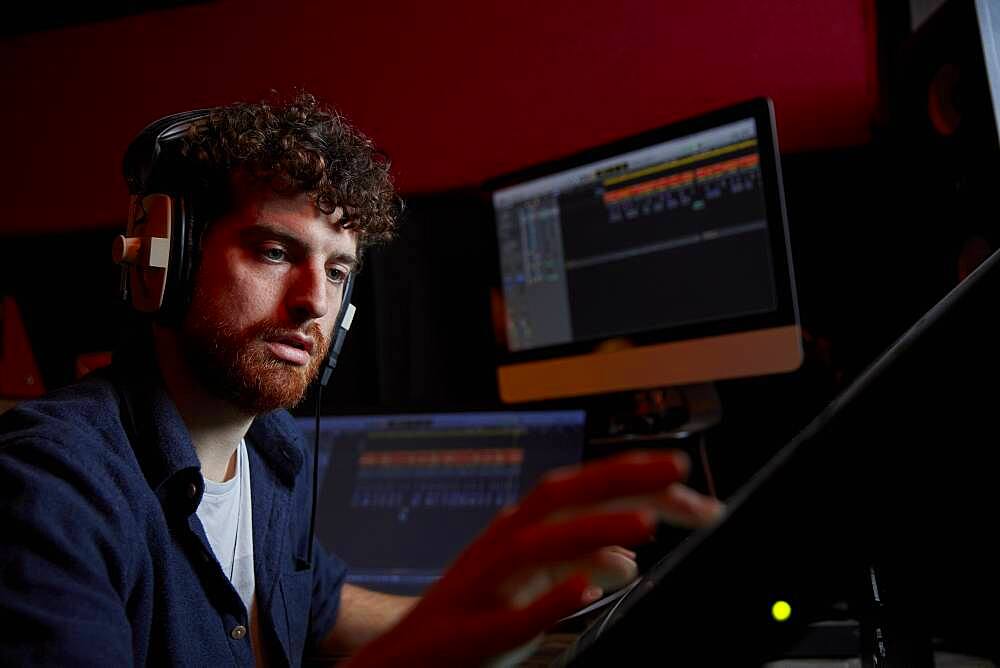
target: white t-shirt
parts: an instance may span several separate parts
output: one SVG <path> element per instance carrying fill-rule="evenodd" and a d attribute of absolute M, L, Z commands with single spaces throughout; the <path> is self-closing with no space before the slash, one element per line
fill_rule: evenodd
<path fill-rule="evenodd" d="M 245 440 L 242 440 L 237 450 L 234 478 L 221 483 L 204 479 L 204 494 L 196 512 L 205 530 L 211 547 L 223 570 L 246 606 L 247 611 L 251 611 L 255 588 L 253 556 L 252 517 L 249 460 Z"/>

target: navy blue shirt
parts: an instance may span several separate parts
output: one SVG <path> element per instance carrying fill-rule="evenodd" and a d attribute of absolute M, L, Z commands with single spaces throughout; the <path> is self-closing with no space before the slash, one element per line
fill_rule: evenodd
<path fill-rule="evenodd" d="M 0 418 L 0 665 L 115 666 L 146 663 L 208 666 L 253 665 L 247 610 L 217 562 L 195 511 L 204 490 L 199 462 L 186 427 L 164 389 L 150 355 L 117 358 L 111 368 L 37 400 L 21 403 Z M 271 665 L 300 665 L 304 653 L 325 637 L 335 622 L 345 570 L 342 562 L 315 543 L 312 564 L 306 562 L 311 498 L 311 458 L 292 418 L 283 410 L 257 418 L 247 435 L 251 474 L 256 599 L 262 639 Z"/>

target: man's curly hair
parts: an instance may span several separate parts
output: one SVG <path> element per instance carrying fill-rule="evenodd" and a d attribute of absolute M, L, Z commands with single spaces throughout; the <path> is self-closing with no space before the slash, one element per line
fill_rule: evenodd
<path fill-rule="evenodd" d="M 225 212 L 231 204 L 233 174 L 241 171 L 259 183 L 267 185 L 280 194 L 308 193 L 322 212 L 330 215 L 339 205 L 345 212 L 342 226 L 357 230 L 359 248 L 392 239 L 402 206 L 393 186 L 388 159 L 376 149 L 372 141 L 350 125 L 339 112 L 323 105 L 312 95 L 302 92 L 288 103 L 238 103 L 213 110 L 207 122 L 192 125 L 180 145 L 178 158 L 185 168 L 187 185 L 192 190 L 204 220 L 211 220 Z"/>

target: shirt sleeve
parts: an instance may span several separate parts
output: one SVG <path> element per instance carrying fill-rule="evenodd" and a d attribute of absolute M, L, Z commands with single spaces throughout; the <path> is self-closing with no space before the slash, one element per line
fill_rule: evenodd
<path fill-rule="evenodd" d="M 99 478 L 65 446 L 45 439 L 31 438 L 5 442 L 0 447 L 0 526 L 5 534 L 0 544 L 0 665 L 126 666 L 133 664 L 132 637 L 123 596 L 127 580 L 127 560 L 120 550 L 130 541 L 121 529 L 128 510 L 123 497 L 95 482 Z"/>

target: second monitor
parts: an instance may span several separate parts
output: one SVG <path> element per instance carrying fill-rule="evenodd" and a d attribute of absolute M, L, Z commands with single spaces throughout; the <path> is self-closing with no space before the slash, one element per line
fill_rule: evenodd
<path fill-rule="evenodd" d="M 585 415 L 581 410 L 553 411 L 505 411 L 347 416 L 322 416 L 320 423 L 318 534 L 321 543 L 347 561 L 349 582 L 373 589 L 398 594 L 417 595 L 438 579 L 461 550 L 506 506 L 514 504 L 551 468 L 580 463 L 583 454 Z M 314 418 L 298 418 L 299 426 L 311 440 L 315 427 Z"/>
<path fill-rule="evenodd" d="M 690 119 L 501 178 L 489 184 L 495 214 L 506 331 L 498 377 L 501 397 L 509 403 L 693 383 L 794 370 L 801 364 L 802 351 L 771 101 L 762 98 Z"/>

